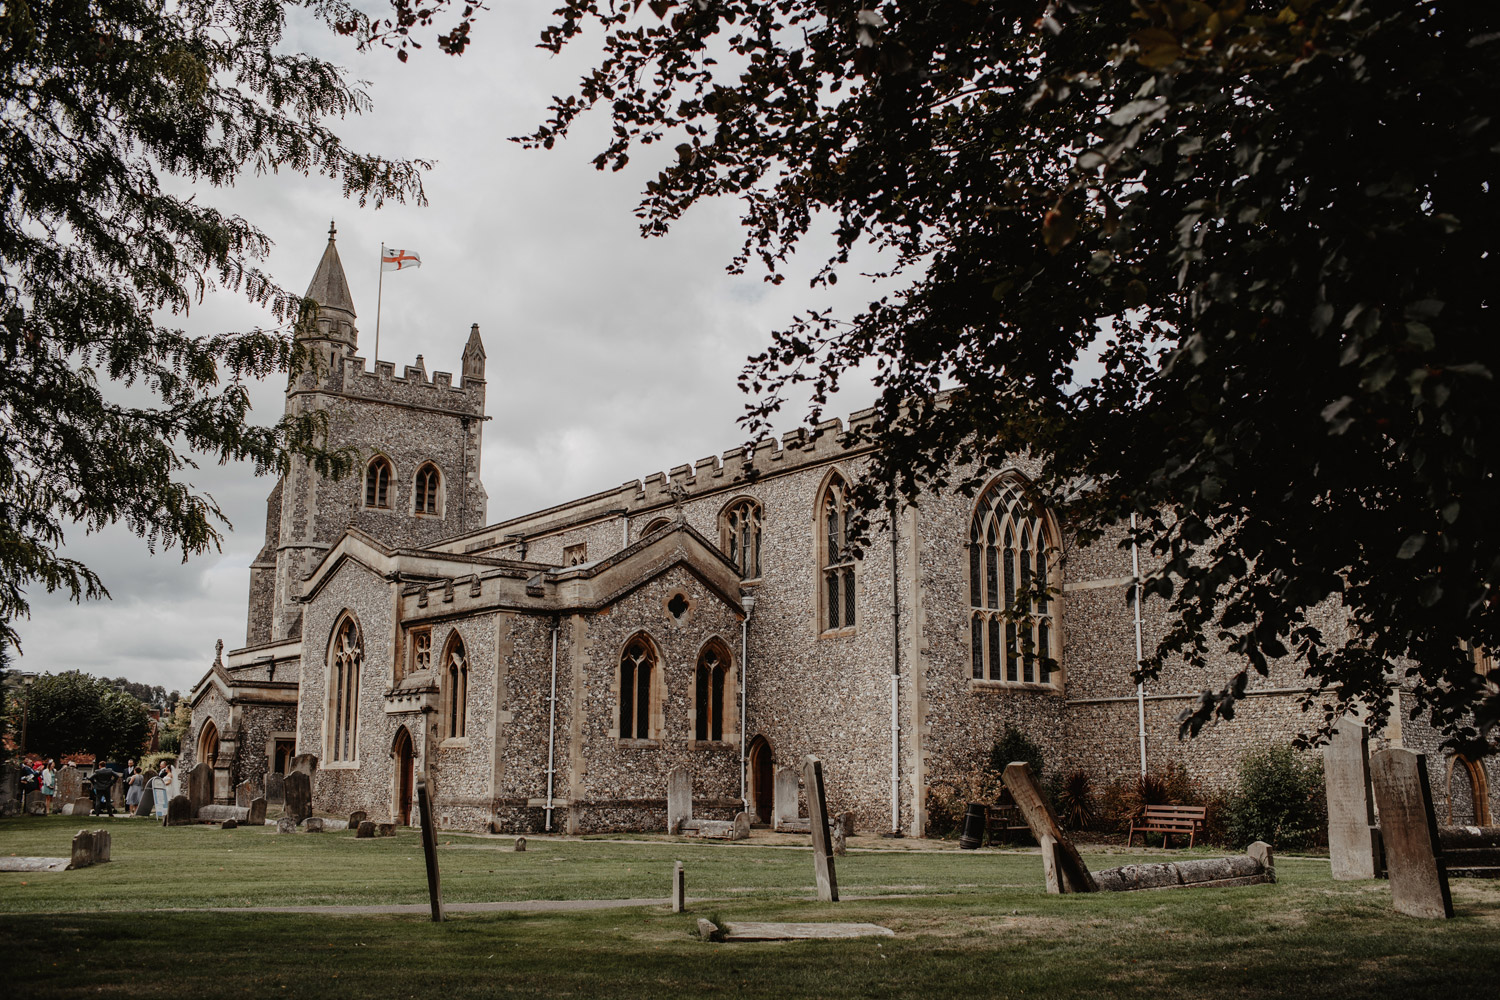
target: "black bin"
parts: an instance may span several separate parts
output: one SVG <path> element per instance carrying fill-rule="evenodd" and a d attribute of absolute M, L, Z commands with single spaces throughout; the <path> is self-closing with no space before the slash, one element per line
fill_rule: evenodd
<path fill-rule="evenodd" d="M 987 808 L 984 804 L 970 803 L 967 808 L 962 831 L 958 844 L 961 849 L 970 850 L 976 849 L 981 846 L 987 828 Z"/>

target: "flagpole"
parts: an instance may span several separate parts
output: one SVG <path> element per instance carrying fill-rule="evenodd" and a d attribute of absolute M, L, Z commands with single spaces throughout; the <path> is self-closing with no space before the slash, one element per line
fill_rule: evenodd
<path fill-rule="evenodd" d="M 378 363 L 378 352 L 380 325 L 380 321 L 381 303 L 383 291 L 383 276 L 384 270 L 383 263 L 385 246 L 382 241 L 380 255 L 380 276 L 378 280 L 377 303 L 377 323 L 375 337 L 374 357 L 372 360 Z"/>

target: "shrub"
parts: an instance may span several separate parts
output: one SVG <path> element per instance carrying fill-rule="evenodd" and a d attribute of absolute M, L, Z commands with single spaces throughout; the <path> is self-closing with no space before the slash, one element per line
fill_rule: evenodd
<path fill-rule="evenodd" d="M 1090 828 L 1096 820 L 1096 812 L 1092 779 L 1085 771 L 1075 770 L 1063 777 L 1053 793 L 1053 801 L 1060 822 L 1067 828 L 1081 830 Z"/>
<path fill-rule="evenodd" d="M 1238 789 L 1230 798 L 1224 813 L 1231 844 L 1242 847 L 1256 840 L 1265 841 L 1278 850 L 1310 847 L 1326 839 L 1327 826 L 1322 763 L 1317 757 L 1303 755 L 1288 744 L 1278 744 L 1249 755 L 1242 761 Z"/>
<path fill-rule="evenodd" d="M 974 770 L 956 779 L 934 782 L 927 787 L 927 832 L 929 836 L 947 837 L 959 834 L 968 803 L 994 804 L 999 798 L 1001 783 L 997 776 L 987 771 Z"/>
<path fill-rule="evenodd" d="M 1043 781 L 1043 765 L 1044 759 L 1040 747 L 1023 732 L 1013 726 L 1008 726 L 992 747 L 989 769 L 997 778 L 1011 762 L 1024 761 L 1029 764 L 1034 775 L 1039 783 Z"/>

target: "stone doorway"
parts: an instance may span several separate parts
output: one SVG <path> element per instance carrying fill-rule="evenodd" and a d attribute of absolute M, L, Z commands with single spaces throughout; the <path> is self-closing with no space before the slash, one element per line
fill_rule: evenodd
<path fill-rule="evenodd" d="M 402 825 L 411 825 L 412 803 L 414 796 L 414 755 L 413 746 L 408 729 L 403 726 L 398 729 L 392 753 L 395 764 L 395 790 L 397 822 Z"/>
<path fill-rule="evenodd" d="M 274 773 L 287 774 L 292 770 L 291 760 L 295 755 L 295 741 L 290 739 L 275 739 L 273 746 L 273 752 L 272 769 Z"/>
<path fill-rule="evenodd" d="M 751 796 L 756 823 L 769 825 L 772 821 L 772 814 L 774 791 L 774 760 L 771 746 L 764 736 L 758 735 L 752 742 L 749 749 L 749 766 L 751 785 Z"/>

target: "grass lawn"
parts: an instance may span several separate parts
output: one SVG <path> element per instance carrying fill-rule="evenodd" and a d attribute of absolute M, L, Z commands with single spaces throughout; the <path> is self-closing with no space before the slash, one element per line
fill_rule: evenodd
<path fill-rule="evenodd" d="M 793 996 L 956 997 L 1440 997 L 1444 1000 L 1500 997 L 1500 885 L 1455 879 L 1456 920 L 1441 922 L 1398 917 L 1383 883 L 1334 883 L 1325 860 L 1281 858 L 1277 886 L 1056 897 L 1045 894 L 1037 854 L 903 849 L 852 852 L 837 862 L 844 903 L 815 902 L 809 851 L 762 845 L 531 839 L 526 853 L 511 852 L 510 841 L 445 834 L 440 854 L 445 899 L 450 902 L 665 897 L 674 860 L 685 862 L 690 897 L 713 897 L 676 916 L 663 905 L 574 912 L 456 914 L 439 926 L 420 916 L 202 912 L 203 907 L 425 903 L 425 877 L 417 835 L 357 842 L 349 832 L 279 837 L 268 829 L 164 828 L 144 821 L 114 821 L 112 863 L 73 873 L 0 873 L 0 945 L 8 996 L 407 997 L 579 996 L 776 998 Z M 710 945 L 696 939 L 695 918 L 714 915 L 726 921 L 761 919 L 872 921 L 896 930 L 896 939 Z M 64 855 L 79 818 L 17 818 L 0 823 L 0 855 Z M 1095 869 L 1164 852 L 1085 853 Z"/>

